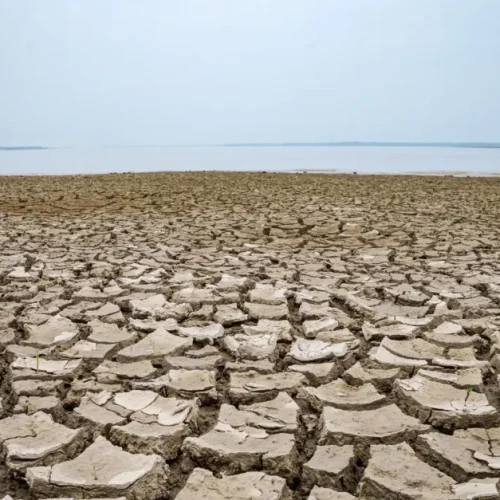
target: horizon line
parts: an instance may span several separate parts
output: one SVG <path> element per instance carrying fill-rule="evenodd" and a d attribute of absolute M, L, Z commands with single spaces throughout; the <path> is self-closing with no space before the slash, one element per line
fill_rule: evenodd
<path fill-rule="evenodd" d="M 75 146 L 0 146 L 0 151 L 27 150 L 68 149 L 92 148 L 107 149 L 148 148 L 216 147 L 448 147 L 471 148 L 500 148 L 500 142 L 484 141 L 443 142 L 421 141 L 411 142 L 413 141 L 322 141 L 320 142 L 233 142 L 218 144 L 157 144 L 143 145 L 139 144 L 129 145 Z"/>

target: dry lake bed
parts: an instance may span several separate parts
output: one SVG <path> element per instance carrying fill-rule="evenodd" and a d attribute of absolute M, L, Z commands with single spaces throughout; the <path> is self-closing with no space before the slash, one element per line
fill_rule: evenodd
<path fill-rule="evenodd" d="M 218 173 L 199 172 L 52 177 L 0 177 L 0 498 L 8 499 L 259 500 L 427 500 L 496 499 L 500 473 L 500 178 Z"/>

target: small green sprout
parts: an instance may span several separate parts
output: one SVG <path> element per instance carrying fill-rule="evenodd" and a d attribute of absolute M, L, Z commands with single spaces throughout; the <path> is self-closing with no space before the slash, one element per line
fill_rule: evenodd
<path fill-rule="evenodd" d="M 466 390 L 466 392 L 465 403 L 466 403 L 471 393 L 472 393 L 473 389 L 471 386 L 468 386 Z"/>

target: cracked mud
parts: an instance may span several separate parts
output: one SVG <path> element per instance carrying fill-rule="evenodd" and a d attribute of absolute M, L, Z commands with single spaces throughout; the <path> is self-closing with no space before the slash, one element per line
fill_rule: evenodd
<path fill-rule="evenodd" d="M 47 499 L 210 500 L 424 500 L 499 499 L 500 470 L 500 179 L 200 173 L 1 178 L 0 187 L 0 496 L 5 500 Z"/>

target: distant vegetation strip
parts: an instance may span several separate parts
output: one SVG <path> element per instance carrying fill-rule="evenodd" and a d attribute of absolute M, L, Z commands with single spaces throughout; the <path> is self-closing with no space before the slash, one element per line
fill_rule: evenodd
<path fill-rule="evenodd" d="M 423 147 L 476 148 L 500 148 L 500 143 L 481 143 L 477 142 L 459 143 L 408 142 L 320 142 L 316 143 L 302 142 L 292 142 L 290 143 L 228 143 L 223 146 L 230 147 L 347 147 Z"/>

